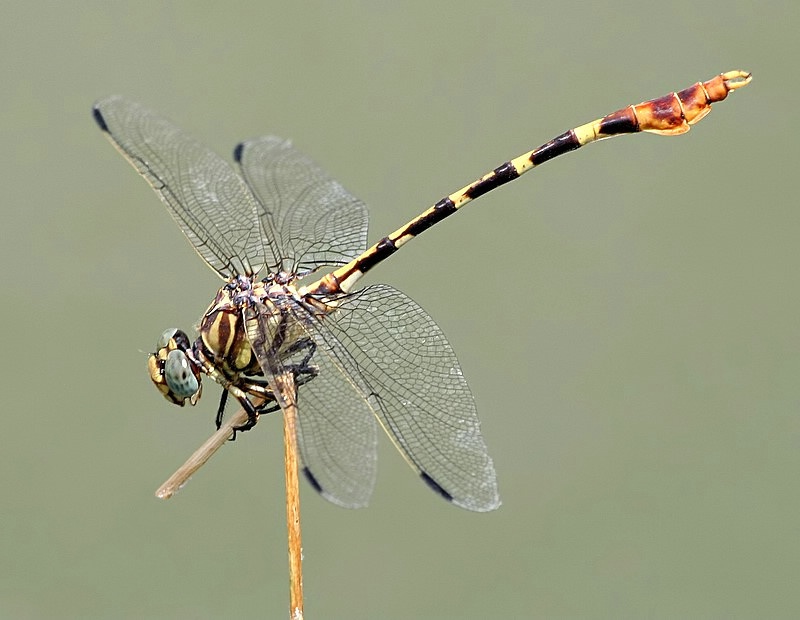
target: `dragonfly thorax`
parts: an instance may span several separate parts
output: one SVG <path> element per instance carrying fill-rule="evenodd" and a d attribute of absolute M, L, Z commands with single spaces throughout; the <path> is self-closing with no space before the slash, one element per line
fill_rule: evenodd
<path fill-rule="evenodd" d="M 206 373 L 226 389 L 239 385 L 248 393 L 263 397 L 264 390 L 254 386 L 260 382 L 255 377 L 263 376 L 263 371 L 253 350 L 247 331 L 247 324 L 257 313 L 262 326 L 269 332 L 277 330 L 282 321 L 282 307 L 289 301 L 294 304 L 303 303 L 293 283 L 297 279 L 294 275 L 282 272 L 259 280 L 244 276 L 235 276 L 219 289 L 214 299 L 205 312 L 198 327 L 200 337 L 192 344 L 184 332 L 174 328 L 167 329 L 159 338 L 155 353 L 151 354 L 148 363 L 150 378 L 165 398 L 176 405 L 184 406 L 187 400 L 193 405 L 199 400 L 201 393 L 201 376 Z M 296 347 L 296 342 L 304 336 L 294 321 L 289 321 L 290 328 L 284 325 L 281 342 L 276 351 L 278 358 L 291 353 Z M 315 312 L 326 306 L 320 302 L 314 302 Z"/>
<path fill-rule="evenodd" d="M 207 352 L 214 365 L 228 375 L 245 374 L 257 374 L 260 370 L 247 338 L 244 320 L 244 311 L 248 306 L 261 302 L 269 295 L 264 282 L 254 281 L 244 276 L 237 276 L 219 290 L 216 296 L 202 317 L 199 327 L 200 336 Z"/>
<path fill-rule="evenodd" d="M 245 276 L 236 276 L 219 290 L 214 300 L 204 314 L 199 327 L 200 336 L 205 349 L 204 355 L 210 359 L 216 368 L 232 379 L 239 375 L 258 375 L 262 372 L 247 335 L 246 322 L 257 307 L 265 322 L 278 324 L 281 314 L 278 308 L 281 299 L 291 298 L 299 301 L 299 297 L 292 283 L 295 279 L 293 275 L 281 272 L 277 274 L 271 274 L 263 280 L 254 280 Z"/>

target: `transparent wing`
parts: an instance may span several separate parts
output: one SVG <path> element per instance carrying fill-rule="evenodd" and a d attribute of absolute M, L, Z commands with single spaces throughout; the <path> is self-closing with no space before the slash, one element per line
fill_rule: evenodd
<path fill-rule="evenodd" d="M 315 316 L 295 302 L 288 313 L 294 317 L 282 326 L 268 320 L 253 321 L 247 331 L 265 373 L 288 372 L 298 364 L 279 349 L 287 342 L 313 341 L 315 348 L 310 363 L 318 368 L 318 376 L 300 387 L 298 399 L 303 458 L 327 498 L 342 505 L 355 505 L 353 495 L 361 484 L 364 503 L 371 493 L 374 468 L 373 436 L 369 433 L 363 443 L 357 438 L 370 427 L 369 415 L 375 415 L 405 459 L 432 488 L 457 505 L 475 511 L 488 511 L 500 505 L 495 470 L 481 434 L 475 404 L 454 353 L 441 330 L 419 305 L 402 293 L 386 285 L 375 285 L 340 299 L 338 309 L 329 314 Z M 257 341 L 260 333 L 269 333 L 266 340 L 275 343 L 271 351 Z M 289 323 L 303 326 L 295 330 Z"/>
<path fill-rule="evenodd" d="M 283 270 L 302 274 L 314 271 L 320 267 L 344 265 L 366 249 L 368 218 L 366 206 L 330 177 L 310 158 L 293 148 L 290 142 L 270 136 L 244 141 L 234 150 L 234 158 L 240 165 L 243 177 L 263 207 L 262 221 L 268 238 L 276 239 L 280 245 L 283 264 L 275 266 L 274 271 Z"/>
<path fill-rule="evenodd" d="M 325 326 L 349 351 L 378 406 L 375 410 L 382 425 L 399 450 L 429 485 L 458 506 L 475 511 L 487 511 L 497 508 L 500 504 L 494 467 L 481 434 L 475 403 L 454 352 L 440 328 L 418 304 L 401 292 L 387 285 L 373 285 L 343 299 L 339 310 L 324 319 Z"/>
<path fill-rule="evenodd" d="M 111 141 L 156 191 L 183 232 L 201 257 L 225 280 L 235 274 L 253 275 L 266 264 L 276 264 L 278 254 L 271 239 L 263 237 L 258 219 L 258 204 L 247 185 L 230 164 L 176 126 L 144 107 L 118 96 L 113 96 L 97 102 L 94 107 L 94 117 Z"/>
<path fill-rule="evenodd" d="M 316 490 L 331 502 L 347 508 L 357 508 L 366 506 L 374 488 L 377 464 L 377 440 L 375 417 L 366 386 L 358 382 L 361 376 L 348 353 L 336 339 L 314 328 L 315 317 L 292 300 L 276 300 L 275 309 L 261 304 L 246 311 L 247 333 L 254 351 L 271 385 L 274 376 L 287 372 L 298 372 L 298 443 L 305 474 Z M 275 322 L 276 311 L 284 318 Z"/>

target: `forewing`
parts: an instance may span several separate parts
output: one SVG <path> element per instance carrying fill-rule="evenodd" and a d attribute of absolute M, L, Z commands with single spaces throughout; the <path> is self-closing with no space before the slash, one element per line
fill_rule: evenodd
<path fill-rule="evenodd" d="M 247 332 L 251 345 L 268 380 L 274 389 L 274 376 L 295 371 L 303 366 L 303 359 L 313 352 L 305 370 L 315 373 L 312 379 L 302 382 L 309 375 L 299 374 L 297 399 L 298 411 L 298 442 L 305 475 L 317 491 L 329 501 L 347 508 L 366 507 L 374 487 L 377 463 L 377 445 L 375 416 L 366 385 L 361 384 L 358 370 L 348 352 L 331 334 L 319 329 L 319 323 L 306 309 L 290 298 L 274 300 L 275 308 L 259 304 L 246 311 Z M 297 345 L 295 352 L 288 352 L 273 344 L 285 338 L 288 333 Z M 283 323 L 272 320 L 277 311 L 285 318 Z"/>
<path fill-rule="evenodd" d="M 175 125 L 142 106 L 118 96 L 113 96 L 96 102 L 93 110 L 95 119 L 111 141 L 156 191 L 183 232 L 201 257 L 225 280 L 235 274 L 250 274 L 258 272 L 265 263 L 275 264 L 275 254 L 269 240 L 263 239 L 259 226 L 257 202 L 244 181 L 230 164 Z"/>
<path fill-rule="evenodd" d="M 341 300 L 339 310 L 324 319 L 326 332 L 345 346 L 361 375 L 360 382 L 367 386 L 379 420 L 399 450 L 429 485 L 458 506 L 475 511 L 487 511 L 497 508 L 500 504 L 494 467 L 481 434 L 475 403 L 454 352 L 441 330 L 421 307 L 403 293 L 386 285 L 373 285 Z"/>
<path fill-rule="evenodd" d="M 235 147 L 234 158 L 240 165 L 243 177 L 262 205 L 262 224 L 268 237 L 276 239 L 280 245 L 282 264 L 275 266 L 283 270 L 302 274 L 314 271 L 322 266 L 337 266 L 345 264 L 366 250 L 368 219 L 366 206 L 334 180 L 311 159 L 280 138 L 269 136 L 246 141 Z"/>

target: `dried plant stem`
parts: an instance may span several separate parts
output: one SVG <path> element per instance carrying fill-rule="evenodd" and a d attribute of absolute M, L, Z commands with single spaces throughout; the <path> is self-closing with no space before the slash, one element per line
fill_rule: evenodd
<path fill-rule="evenodd" d="M 241 409 L 233 415 L 187 459 L 185 463 L 174 472 L 157 490 L 155 496 L 161 499 L 170 499 L 189 479 L 223 444 L 229 440 L 232 435 L 234 427 L 243 425 L 247 420 L 247 413 Z"/>
<path fill-rule="evenodd" d="M 290 619 L 295 620 L 302 620 L 303 616 L 302 546 L 301 531 L 298 468 L 296 388 L 292 374 L 276 377 L 276 382 L 285 402 L 281 403 L 284 420 L 284 452 L 286 487 L 286 512 L 288 535 L 289 574 L 290 580 Z"/>
<path fill-rule="evenodd" d="M 303 607 L 302 548 L 299 497 L 296 386 L 292 375 L 283 375 L 275 378 L 281 394 L 281 404 L 284 420 L 284 436 L 286 491 L 286 511 L 288 534 L 289 575 L 290 579 L 290 619 L 295 620 L 302 620 L 304 616 Z M 217 450 L 232 437 L 234 427 L 240 426 L 247 421 L 247 413 L 242 408 L 233 415 L 188 458 L 156 491 L 156 498 L 169 499 L 182 488 L 193 474 L 210 459 Z"/>

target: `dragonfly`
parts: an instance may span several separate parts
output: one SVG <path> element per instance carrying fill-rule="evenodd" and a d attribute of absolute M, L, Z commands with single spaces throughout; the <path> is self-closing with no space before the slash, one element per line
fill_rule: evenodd
<path fill-rule="evenodd" d="M 166 399 L 180 406 L 199 402 L 204 374 L 223 387 L 215 423 L 219 429 L 229 394 L 247 411 L 247 423 L 234 428 L 234 434 L 253 428 L 260 415 L 287 407 L 280 377 L 292 377 L 298 409 L 297 438 L 303 472 L 313 488 L 329 501 L 347 508 L 365 507 L 375 486 L 377 458 L 377 427 L 381 426 L 412 469 L 434 490 L 454 505 L 474 511 L 491 511 L 500 505 L 496 473 L 480 428 L 475 401 L 452 346 L 427 311 L 402 292 L 383 283 L 358 288 L 359 279 L 414 238 L 470 202 L 554 158 L 600 140 L 640 132 L 671 136 L 683 134 L 710 112 L 712 105 L 752 81 L 750 73 L 731 70 L 677 92 L 627 107 L 565 132 L 542 145 L 506 162 L 439 201 L 400 228 L 367 247 L 367 206 L 288 141 L 270 135 L 241 142 L 233 151 L 234 166 L 169 121 L 141 105 L 116 95 L 95 102 L 92 115 L 108 139 L 151 185 L 195 250 L 224 283 L 200 320 L 195 341 L 175 327 L 164 332 L 148 362 L 150 378 Z"/>

